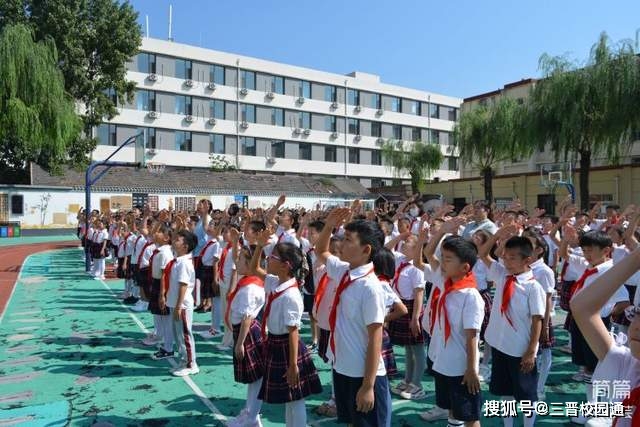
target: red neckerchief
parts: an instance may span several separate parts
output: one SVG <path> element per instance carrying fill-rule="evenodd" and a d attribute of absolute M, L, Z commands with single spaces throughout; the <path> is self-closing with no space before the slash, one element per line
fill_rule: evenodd
<path fill-rule="evenodd" d="M 341 294 L 350 284 L 357 280 L 365 277 L 372 273 L 374 270 L 372 267 L 368 272 L 363 275 L 357 277 L 353 279 L 350 279 L 349 269 L 345 272 L 340 282 L 335 295 L 332 307 L 329 318 L 330 330 L 331 332 L 330 337 L 330 346 L 335 359 L 335 329 L 337 317 L 337 308 L 340 303 Z"/>
<path fill-rule="evenodd" d="M 440 288 L 434 285 L 434 287 L 431 298 L 429 315 L 430 321 L 430 335 L 433 336 L 433 330 L 436 320 L 437 310 L 440 296 L 441 292 Z"/>
<path fill-rule="evenodd" d="M 137 265 L 140 266 L 142 258 L 147 247 L 148 247 L 154 243 L 152 242 L 146 242 L 141 251 L 139 255 L 138 254 Z M 150 261 L 151 263 L 151 258 Z"/>
<path fill-rule="evenodd" d="M 240 279 L 236 285 L 235 289 L 227 295 L 227 304 L 225 312 L 225 323 L 230 324 L 230 310 L 233 300 L 240 289 L 247 286 L 252 285 L 256 285 L 264 288 L 264 281 L 256 276 L 245 276 Z"/>
<path fill-rule="evenodd" d="M 319 280 L 314 300 L 314 305 L 313 307 L 316 312 L 324 296 L 329 280 L 327 273 L 325 272 Z"/>
<path fill-rule="evenodd" d="M 560 275 L 560 280 L 561 282 L 565 281 L 564 277 L 568 269 L 569 264 L 569 260 L 567 259 L 566 258 L 563 262 L 563 264 Z"/>
<path fill-rule="evenodd" d="M 515 275 L 508 275 L 506 279 L 504 286 L 502 295 L 502 299 L 500 309 L 501 315 L 505 317 L 510 325 L 515 329 L 516 329 L 511 318 L 509 314 L 509 309 L 511 300 L 516 290 L 516 283 L 517 281 Z"/>
<path fill-rule="evenodd" d="M 635 407 L 632 415 L 631 422 L 632 427 L 640 426 L 640 386 L 633 389 L 629 395 L 623 400 L 622 405 L 625 407 Z M 616 427 L 618 421 L 620 417 L 616 417 L 613 422 L 613 427 Z"/>
<path fill-rule="evenodd" d="M 165 295 L 169 289 L 170 283 L 170 277 L 171 271 L 174 265 L 175 265 L 176 260 L 175 258 L 168 262 L 167 264 L 163 270 L 162 279 L 162 286 L 161 288 L 163 291 Z"/>
<path fill-rule="evenodd" d="M 222 251 L 220 259 L 218 266 L 219 280 L 224 280 L 224 266 L 228 253 L 232 246 L 231 242 L 229 242 Z"/>
<path fill-rule="evenodd" d="M 152 274 L 153 266 L 153 262 L 155 257 L 159 252 L 159 248 L 155 248 L 157 249 L 154 249 L 149 261 L 148 279 L 151 281 L 153 278 Z"/>
<path fill-rule="evenodd" d="M 202 261 L 202 257 L 203 257 L 207 249 L 211 246 L 216 242 L 214 238 L 208 242 L 207 243 L 200 252 L 198 256 L 193 258 L 194 266 L 195 267 L 197 268 Z"/>
<path fill-rule="evenodd" d="M 411 263 L 407 261 L 403 261 L 397 269 L 396 269 L 393 280 L 391 284 L 392 288 L 395 290 L 398 295 L 400 295 L 398 284 L 400 275 L 403 270 L 410 265 L 411 265 Z"/>
<path fill-rule="evenodd" d="M 270 314 L 272 302 L 279 297 L 291 288 L 300 286 L 296 280 L 293 284 L 280 291 L 275 291 L 270 293 L 267 298 L 267 301 L 263 315 L 261 327 L 261 333 L 263 340 L 266 338 L 266 332 L 267 320 Z"/>
<path fill-rule="evenodd" d="M 571 289 L 570 295 L 570 299 L 579 291 L 582 289 L 587 278 L 594 274 L 598 272 L 598 268 L 589 268 L 591 269 L 586 269 L 581 276 L 573 285 Z"/>
<path fill-rule="evenodd" d="M 442 318 L 444 321 L 444 340 L 446 344 L 451 334 L 451 327 L 448 318 L 448 313 L 445 305 L 447 296 L 452 292 L 464 289 L 477 288 L 477 284 L 475 276 L 473 272 L 469 272 L 460 280 L 454 283 L 450 278 L 445 282 L 444 291 L 438 302 L 438 308 L 437 313 L 438 321 Z"/>

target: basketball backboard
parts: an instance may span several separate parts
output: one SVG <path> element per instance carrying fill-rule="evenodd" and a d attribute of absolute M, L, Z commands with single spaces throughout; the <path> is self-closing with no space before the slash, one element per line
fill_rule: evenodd
<path fill-rule="evenodd" d="M 572 162 L 558 162 L 556 163 L 545 163 L 539 165 L 540 181 L 540 185 L 544 187 L 552 187 L 559 184 L 572 184 L 573 178 Z"/>

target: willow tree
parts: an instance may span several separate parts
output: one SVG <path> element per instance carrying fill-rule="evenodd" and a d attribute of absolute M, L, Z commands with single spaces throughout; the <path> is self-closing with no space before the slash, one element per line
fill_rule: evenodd
<path fill-rule="evenodd" d="M 493 189 L 492 182 L 496 167 L 499 163 L 528 155 L 533 149 L 532 145 L 523 143 L 517 130 L 520 126 L 523 108 L 512 98 L 503 97 L 487 106 L 485 105 L 478 106 L 462 113 L 459 122 L 454 129 L 454 145 L 458 149 L 461 162 L 480 172 L 483 182 L 485 198 L 488 202 L 493 202 Z"/>
<path fill-rule="evenodd" d="M 589 174 L 594 156 L 603 156 L 609 162 L 615 165 L 631 146 L 633 130 L 640 128 L 640 71 L 638 58 L 635 54 L 632 41 L 623 41 L 614 45 L 609 40 L 606 33 L 602 33 L 594 46 L 586 63 L 582 65 L 562 57 L 543 55 L 539 61 L 544 76 L 533 89 L 528 104 L 527 125 L 522 128 L 524 137 L 541 145 L 549 144 L 557 159 L 572 160 L 577 158 L 579 163 L 580 205 L 582 209 L 589 209 Z"/>
<path fill-rule="evenodd" d="M 422 183 L 430 176 L 432 172 L 439 169 L 444 158 L 439 145 L 417 141 L 409 144 L 402 141 L 389 140 L 382 147 L 382 154 L 387 165 L 393 170 L 395 175 L 399 177 L 409 175 L 411 182 L 411 187 L 413 194 L 417 194 L 421 189 Z"/>
<path fill-rule="evenodd" d="M 0 35 L 0 176 L 4 182 L 16 182 L 24 178 L 25 163 L 35 161 L 47 170 L 56 170 L 67 160 L 69 147 L 78 136 L 81 130 L 81 121 L 75 112 L 75 103 L 65 91 L 63 77 L 57 66 L 58 59 L 54 44 L 50 41 L 34 42 L 33 34 L 25 25 L 5 26 Z"/>

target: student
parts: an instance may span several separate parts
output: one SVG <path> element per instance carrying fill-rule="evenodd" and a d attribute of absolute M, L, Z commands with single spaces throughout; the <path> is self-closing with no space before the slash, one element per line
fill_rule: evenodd
<path fill-rule="evenodd" d="M 338 422 L 349 423 L 355 426 L 388 427 L 391 422 L 391 400 L 385 366 L 381 357 L 383 325 L 386 311 L 384 303 L 384 292 L 375 274 L 371 260 L 383 245 L 384 235 L 376 223 L 364 220 L 355 221 L 346 225 L 342 247 L 342 261 L 329 252 L 330 231 L 342 224 L 351 214 L 350 208 L 333 209 L 325 220 L 325 226 L 318 239 L 317 250 L 319 261 L 325 263 L 328 276 L 338 284 L 330 317 L 332 335 L 330 339 L 330 353 L 334 358 L 333 378 L 336 397 Z"/>
<path fill-rule="evenodd" d="M 538 373 L 535 360 L 538 348 L 543 319 L 545 312 L 545 294 L 540 284 L 535 280 L 529 266 L 533 260 L 533 247 L 527 238 L 516 236 L 517 226 L 513 225 L 499 229 L 479 250 L 479 256 L 489 269 L 487 278 L 497 285 L 490 320 L 485 333 L 485 338 L 492 348 L 492 369 L 489 391 L 503 400 L 529 401 L 534 402 L 538 401 L 537 392 Z M 498 239 L 506 240 L 502 254 L 503 264 L 493 260 L 489 254 L 491 248 Z M 535 414 L 524 418 L 524 427 L 533 426 L 535 421 Z M 513 426 L 515 417 L 503 417 L 503 424 L 507 427 Z"/>
<path fill-rule="evenodd" d="M 96 280 L 105 280 L 105 258 L 107 251 L 107 240 L 108 234 L 103 221 L 96 221 L 96 230 L 94 233 L 93 239 L 91 242 L 92 258 L 94 259 L 94 263 L 92 267 L 92 272 Z"/>
<path fill-rule="evenodd" d="M 233 261 L 233 257 L 231 252 L 232 246 L 230 235 L 230 229 L 233 228 L 239 231 L 239 227 L 233 224 L 229 224 L 224 228 L 223 235 L 225 245 L 222 249 L 218 263 L 218 282 L 220 290 L 220 295 L 217 299 L 214 296 L 214 307 L 212 311 L 212 317 L 213 323 L 212 328 L 214 332 L 220 330 L 221 325 L 223 318 L 223 313 L 226 312 L 227 302 L 227 297 L 235 272 L 235 265 Z M 232 331 L 226 327 L 225 328 L 221 344 L 217 346 L 217 350 L 228 351 L 232 349 L 233 341 Z"/>
<path fill-rule="evenodd" d="M 480 339 L 483 343 L 483 351 L 479 370 L 481 379 L 485 382 L 489 383 L 491 372 L 490 366 L 491 358 L 491 346 L 486 342 L 485 337 L 486 328 L 488 324 L 493 304 L 493 298 L 491 292 L 491 288 L 493 287 L 493 283 L 487 280 L 488 269 L 484 262 L 476 262 L 473 268 L 473 272 L 476 278 L 477 287 L 484 302 L 484 316 L 480 331 Z M 472 234 L 471 242 L 478 248 L 484 244 L 492 236 L 487 230 L 478 230 Z"/>
<path fill-rule="evenodd" d="M 123 301 L 126 304 L 135 305 L 140 299 L 140 288 L 137 280 L 138 274 L 138 260 L 140 253 L 146 242 L 145 236 L 139 231 L 142 227 L 142 222 L 137 219 L 136 226 L 136 232 L 132 234 L 130 250 L 131 250 L 130 261 L 129 263 L 132 289 L 132 293 L 131 297 Z"/>
<path fill-rule="evenodd" d="M 601 307 L 608 305 L 628 278 L 640 269 L 640 250 L 637 249 L 619 263 L 602 274 L 589 286 L 577 293 L 571 301 L 571 308 L 574 315 L 574 319 L 590 348 L 597 358 L 599 362 L 593 375 L 593 379 L 609 385 L 619 382 L 628 382 L 630 394 L 626 397 L 611 393 L 603 398 L 616 402 L 620 402 L 630 408 L 628 414 L 629 418 L 620 417 L 614 420 L 615 427 L 634 427 L 640 424 L 640 308 L 633 306 L 629 307 L 626 311 L 631 322 L 628 331 L 628 347 L 616 342 L 610 333 L 608 327 L 604 322 L 601 315 Z"/>
<path fill-rule="evenodd" d="M 259 265 L 262 250 L 269 242 L 270 234 L 267 230 L 258 235 L 257 246 L 250 265 L 249 274 L 257 276 L 264 281 L 267 300 L 262 319 L 262 337 L 267 340 L 264 344 L 265 374 L 258 398 L 268 403 L 286 403 L 286 426 L 291 427 L 306 426 L 306 418 L 305 397 L 322 392 L 321 384 L 310 354 L 299 336 L 303 307 L 303 303 L 299 288 L 299 282 L 305 274 L 305 259 L 300 249 L 291 243 L 277 243 L 267 261 L 267 271 L 263 270 Z"/>
<path fill-rule="evenodd" d="M 150 259 L 156 247 L 154 239 L 154 232 L 155 226 L 150 232 L 146 225 L 141 230 L 141 234 L 145 237 L 146 241 L 144 245 L 139 252 L 137 258 L 138 273 L 137 274 L 137 281 L 140 292 L 140 300 L 131 309 L 132 311 L 139 312 L 144 312 L 148 310 L 149 302 L 149 296 L 151 292 L 151 282 Z M 150 334 L 149 343 L 150 341 L 152 346 L 157 340 L 154 339 L 155 332 L 154 334 Z"/>
<path fill-rule="evenodd" d="M 197 257 L 196 268 L 196 275 L 200 282 L 200 294 L 201 304 L 193 311 L 201 313 L 205 313 L 212 310 L 212 298 L 221 296 L 217 276 L 217 268 L 222 249 L 216 237 L 218 233 L 217 227 L 210 223 L 206 229 L 206 243 L 202 245 Z M 212 336 L 217 335 L 218 331 L 212 330 Z"/>
<path fill-rule="evenodd" d="M 197 364 L 195 342 L 192 331 L 194 300 L 192 294 L 195 284 L 195 273 L 191 254 L 197 243 L 197 237 L 188 230 L 180 230 L 175 235 L 171 244 L 177 258 L 170 261 L 165 267 L 163 278 L 169 282 L 166 297 L 166 303 L 172 319 L 173 335 L 176 347 L 181 358 L 181 362 L 177 368 L 171 371 L 172 375 L 180 377 L 192 375 L 199 373 L 199 368 Z"/>
<path fill-rule="evenodd" d="M 150 260 L 152 280 L 149 297 L 149 311 L 154 315 L 154 329 L 157 337 L 162 343 L 160 349 L 152 355 L 153 360 L 158 360 L 168 358 L 174 356 L 173 347 L 174 342 L 172 322 L 168 308 L 166 305 L 166 290 L 162 281 L 165 268 L 170 261 L 174 259 L 171 243 L 171 237 L 172 231 L 170 227 L 166 225 L 161 225 L 157 230 L 154 237 L 157 249 L 154 250 Z"/>
<path fill-rule="evenodd" d="M 233 256 L 237 271 L 237 282 L 229 294 L 229 299 L 225 316 L 225 322 L 232 325 L 234 344 L 233 362 L 234 366 L 234 378 L 236 382 L 247 385 L 247 396 L 245 406 L 239 416 L 227 423 L 227 427 L 248 427 L 261 426 L 260 413 L 262 402 L 258 395 L 262 385 L 264 372 L 263 344 L 260 324 L 256 319 L 265 302 L 264 281 L 256 276 L 249 275 L 249 267 L 253 254 L 257 252 L 255 245 L 248 247 L 238 245 L 240 236 L 236 229 L 231 229 L 231 235 Z"/>

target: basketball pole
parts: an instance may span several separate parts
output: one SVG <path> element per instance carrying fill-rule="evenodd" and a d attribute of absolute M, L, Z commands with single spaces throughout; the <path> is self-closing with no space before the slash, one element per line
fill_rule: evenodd
<path fill-rule="evenodd" d="M 91 187 L 97 182 L 114 166 L 123 167 L 139 167 L 141 163 L 132 163 L 117 161 L 110 161 L 121 149 L 135 142 L 138 137 L 144 135 L 144 132 L 139 132 L 126 140 L 112 153 L 105 159 L 101 161 L 92 161 L 89 165 L 85 173 L 85 233 L 87 233 L 89 228 L 89 222 L 92 209 L 91 208 Z M 85 271 L 89 273 L 91 266 L 89 245 L 85 244 Z M 95 176 L 92 178 L 92 174 L 96 169 L 103 167 L 105 168 Z"/>

